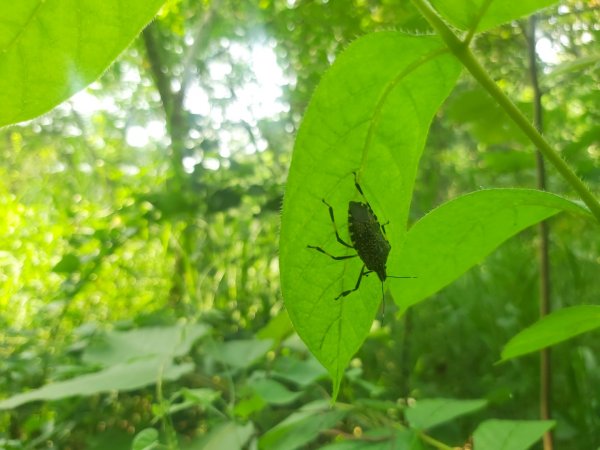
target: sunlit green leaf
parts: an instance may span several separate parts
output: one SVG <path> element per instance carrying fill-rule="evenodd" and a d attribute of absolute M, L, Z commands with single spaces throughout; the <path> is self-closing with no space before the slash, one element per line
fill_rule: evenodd
<path fill-rule="evenodd" d="M 600 306 L 594 305 L 581 305 L 564 308 L 556 311 L 541 319 L 512 338 L 505 346 L 502 352 L 502 361 L 510 359 L 554 345 L 586 332 L 600 328 Z"/>
<path fill-rule="evenodd" d="M 337 243 L 324 199 L 333 206 L 340 231 L 344 239 L 349 240 L 346 225 L 348 201 L 361 199 L 355 187 L 352 172 L 356 171 L 365 194 L 382 223 L 389 221 L 388 235 L 392 248 L 391 259 L 404 238 L 409 207 L 417 167 L 432 116 L 452 88 L 460 68 L 437 38 L 430 36 L 412 36 L 400 33 L 387 32 L 373 34 L 357 40 L 340 56 L 323 78 L 312 99 L 297 137 L 283 206 L 280 246 L 281 277 L 285 304 L 296 331 L 334 379 L 334 398 L 345 368 L 366 337 L 381 300 L 381 286 L 376 276 L 367 278 L 360 290 L 338 301 L 334 300 L 340 292 L 355 285 L 362 265 L 359 259 L 337 261 L 306 247 L 310 245 L 320 246 L 337 255 L 351 254 L 350 250 Z"/>
<path fill-rule="evenodd" d="M 393 280 L 388 283 L 396 302 L 404 309 L 423 300 L 456 279 L 470 268 L 481 261 L 503 242 L 520 231 L 538 222 L 562 211 L 569 211 L 584 215 L 588 214 L 587 210 L 573 202 L 553 194 L 535 190 L 515 189 L 491 189 L 470 193 L 439 206 L 417 222 L 409 231 L 399 260 L 389 261 L 390 273 L 417 276 L 415 280 Z"/>
<path fill-rule="evenodd" d="M 0 2 L 0 55 L 0 126 L 30 119 L 47 111 L 96 79 L 130 43 L 153 17 L 164 0 L 109 0 L 100 2 L 93 0 L 20 0 L 15 2 Z"/>

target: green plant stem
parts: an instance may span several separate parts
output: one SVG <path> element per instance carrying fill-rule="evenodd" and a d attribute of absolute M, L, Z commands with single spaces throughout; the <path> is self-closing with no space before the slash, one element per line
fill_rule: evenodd
<path fill-rule="evenodd" d="M 544 156 L 558 171 L 579 195 L 582 200 L 588 207 L 600 224 L 600 203 L 559 154 L 543 137 L 522 113 L 497 85 L 477 60 L 470 49 L 448 26 L 426 0 L 410 0 L 440 36 L 454 55 L 458 58 L 471 74 L 488 92 L 506 112 L 509 116 L 528 137 Z"/>
<path fill-rule="evenodd" d="M 451 447 L 429 436 L 422 432 L 418 433 L 422 441 L 426 443 L 439 450 L 453 450 L 453 447 Z"/>
<path fill-rule="evenodd" d="M 168 450 L 178 450 L 178 444 L 171 416 L 168 410 L 169 402 L 166 401 L 163 394 L 163 377 L 166 361 L 159 366 L 159 371 L 157 379 L 156 390 L 157 403 L 160 407 L 161 420 L 166 441 L 166 446 Z"/>

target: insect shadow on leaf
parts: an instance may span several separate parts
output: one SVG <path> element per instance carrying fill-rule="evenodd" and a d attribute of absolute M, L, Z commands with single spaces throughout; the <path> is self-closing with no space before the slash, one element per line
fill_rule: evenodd
<path fill-rule="evenodd" d="M 307 245 L 307 247 L 324 254 L 335 260 L 344 260 L 359 257 L 363 263 L 358 279 L 354 288 L 342 291 L 335 299 L 336 300 L 346 296 L 359 289 L 363 277 L 375 272 L 380 280 L 382 293 L 382 317 L 384 313 L 384 283 L 387 278 L 417 278 L 413 276 L 398 276 L 388 275 L 386 271 L 386 265 L 391 246 L 387 238 L 385 228 L 387 224 L 381 224 L 372 209 L 358 182 L 356 172 L 353 172 L 355 186 L 365 202 L 350 201 L 348 207 L 348 226 L 351 244 L 344 241 L 340 236 L 335 220 L 333 207 L 323 199 L 321 200 L 328 208 L 331 221 L 333 225 L 337 242 L 346 247 L 354 249 L 357 254 L 336 256 L 318 246 Z"/>

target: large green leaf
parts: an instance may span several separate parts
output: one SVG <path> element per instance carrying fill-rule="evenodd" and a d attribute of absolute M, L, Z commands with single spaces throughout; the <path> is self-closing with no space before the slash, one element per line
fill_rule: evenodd
<path fill-rule="evenodd" d="M 0 126 L 33 118 L 47 111 L 96 79 L 139 33 L 151 19 L 165 0 L 19 0 L 0 2 L 0 88 Z"/>
<path fill-rule="evenodd" d="M 389 284 L 396 302 L 404 309 L 423 300 L 456 279 L 467 270 L 482 260 L 505 240 L 522 230 L 561 211 L 569 211 L 587 215 L 588 211 L 578 204 L 553 194 L 535 190 L 517 189 L 491 189 L 470 193 L 439 206 L 416 223 L 409 231 L 400 258 L 389 261 L 389 274 L 408 274 L 418 277 L 413 280 L 392 280 Z"/>
<path fill-rule="evenodd" d="M 155 383 L 159 380 L 167 381 L 176 379 L 193 370 L 194 365 L 190 363 L 175 365 L 159 356 L 146 359 L 138 360 L 131 362 L 118 364 L 98 372 L 79 376 L 69 380 L 50 383 L 40 388 L 24 393 L 15 395 L 0 402 L 0 409 L 11 409 L 28 402 L 39 400 L 55 400 L 75 396 L 85 396 L 114 391 L 125 391 L 134 390 Z"/>
<path fill-rule="evenodd" d="M 557 2 L 557 0 L 521 0 L 517 1 L 511 0 L 430 0 L 430 2 L 438 12 L 442 15 L 453 25 L 463 30 L 467 30 L 484 31 L 527 15 Z"/>
<path fill-rule="evenodd" d="M 473 434 L 474 448 L 478 450 L 525 450 L 531 447 L 547 431 L 554 425 L 554 421 L 520 421 L 498 420 L 495 419 L 486 421 L 480 424 Z"/>
<path fill-rule="evenodd" d="M 371 34 L 354 42 L 337 60 L 323 78 L 312 99 L 298 134 L 289 175 L 283 207 L 280 246 L 281 278 L 285 304 L 295 328 L 310 350 L 328 370 L 333 379 L 335 398 L 345 368 L 366 337 L 381 300 L 381 287 L 376 275 L 366 279 L 360 290 L 338 301 L 334 300 L 340 292 L 355 285 L 362 264 L 358 259 L 335 261 L 311 249 L 307 245 L 321 246 L 334 254 L 347 254 L 349 250 L 337 243 L 327 209 L 321 200 L 326 199 L 334 208 L 343 239 L 349 240 L 345 220 L 349 200 L 360 198 L 355 188 L 352 172 L 356 171 L 365 194 L 381 222 L 391 222 L 387 229 L 394 257 L 405 235 L 408 212 L 417 166 L 432 117 L 455 83 L 461 69 L 438 38 L 431 36 L 414 36 L 393 32 Z"/>
<path fill-rule="evenodd" d="M 521 332 L 515 336 L 507 343 L 502 352 L 502 361 L 510 359 L 548 347 L 564 341 L 588 331 L 600 328 L 600 306 L 594 305 L 580 305 L 561 309 L 552 313 Z"/>

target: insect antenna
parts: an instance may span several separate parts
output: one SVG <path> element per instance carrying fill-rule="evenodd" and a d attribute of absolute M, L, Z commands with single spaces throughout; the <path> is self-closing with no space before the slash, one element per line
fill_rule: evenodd
<path fill-rule="evenodd" d="M 385 298 L 384 287 L 384 283 L 382 282 L 381 281 L 382 299 L 381 303 L 382 305 L 382 325 L 383 325 L 385 318 Z"/>
<path fill-rule="evenodd" d="M 381 282 L 382 298 L 382 326 L 385 318 L 385 299 L 384 284 L 385 283 Z M 386 278 L 390 278 L 405 279 L 409 278 L 410 279 L 414 279 L 418 277 L 414 276 L 400 276 L 386 275 Z"/>

